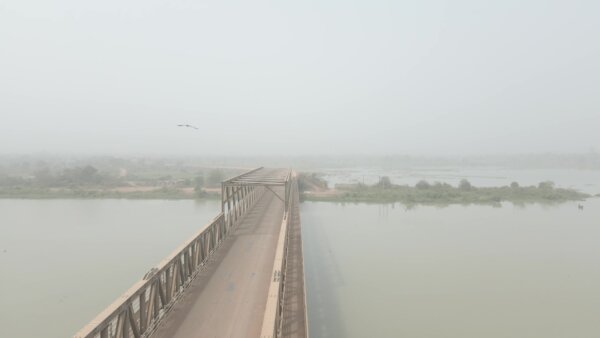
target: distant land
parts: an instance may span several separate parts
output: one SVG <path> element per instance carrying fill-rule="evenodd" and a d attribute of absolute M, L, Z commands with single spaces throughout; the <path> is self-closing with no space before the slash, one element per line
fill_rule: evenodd
<path fill-rule="evenodd" d="M 519 155 L 454 158 L 435 158 L 404 156 L 277 157 L 219 157 L 164 158 L 134 157 L 128 158 L 108 157 L 75 157 L 39 155 L 0 155 L 0 198 L 117 198 L 140 199 L 191 199 L 220 198 L 220 181 L 258 166 L 279 167 L 290 167 L 303 172 L 318 172 L 319 168 L 377 167 L 384 170 L 406 167 L 486 166 L 499 167 L 505 165 L 515 168 L 568 168 L 582 170 L 600 170 L 600 154 L 591 152 L 586 154 L 559 155 L 555 154 Z M 496 187 L 474 187 L 466 180 L 456 187 L 444 183 L 423 181 L 414 186 L 394 185 L 386 176 L 374 185 L 356 184 L 340 185 L 329 188 L 318 174 L 302 174 L 301 183 L 304 200 L 351 202 L 371 202 L 375 203 L 398 202 L 409 204 L 436 204 L 473 203 L 496 204 L 505 201 L 517 203 L 555 203 L 584 199 L 591 196 L 573 190 L 557 188 L 550 182 L 543 182 L 535 186 L 520 186 L 516 181 L 512 186 Z"/>
<path fill-rule="evenodd" d="M 543 203 L 548 205 L 570 201 L 582 201 L 593 196 L 572 189 L 556 188 L 553 182 L 545 181 L 533 186 L 520 186 L 518 182 L 512 182 L 509 186 L 489 187 L 474 187 L 468 180 L 464 179 L 456 187 L 446 183 L 438 182 L 431 183 L 424 180 L 420 181 L 413 186 L 392 184 L 390 178 L 383 176 L 376 184 L 368 185 L 362 183 L 344 184 L 338 184 L 333 189 L 329 189 L 326 182 L 319 178 L 317 173 L 308 174 L 300 174 L 300 181 L 299 185 L 303 200 L 314 201 L 344 202 L 385 203 L 398 202 L 407 205 L 423 204 L 428 205 L 474 204 L 499 205 L 503 202 L 510 202 L 514 204 Z"/>
<path fill-rule="evenodd" d="M 178 163 L 173 164 L 169 162 L 145 160 L 94 159 L 93 160 L 47 161 L 42 160 L 21 162 L 13 162 L 0 168 L 0 198 L 28 198 L 33 199 L 56 198 L 116 198 L 139 199 L 186 199 L 219 198 L 221 181 L 246 170 L 241 168 L 211 168 L 185 165 Z"/>
<path fill-rule="evenodd" d="M 355 167 L 389 169 L 420 167 L 500 167 L 518 169 L 571 169 L 600 170 L 600 152 L 590 151 L 583 153 L 539 153 L 451 156 L 381 155 L 322 155 L 300 156 L 139 156 L 120 157 L 116 156 L 88 156 L 29 154 L 0 154 L 0 174 L 31 174 L 32 171 L 46 168 L 58 170 L 70 167 L 92 165 L 102 172 L 119 170 L 125 167 L 130 173 L 143 167 L 176 168 L 194 169 L 199 168 L 250 168 L 262 166 L 269 167 L 291 167 L 301 171 L 316 171 L 323 168 L 348 168 Z"/>

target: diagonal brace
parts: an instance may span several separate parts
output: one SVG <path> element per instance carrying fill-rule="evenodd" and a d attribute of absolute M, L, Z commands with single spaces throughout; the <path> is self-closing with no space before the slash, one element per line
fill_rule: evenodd
<path fill-rule="evenodd" d="M 285 203 L 285 200 L 280 197 L 272 188 L 267 185 L 264 186 L 269 190 L 278 198 L 283 202 Z"/>

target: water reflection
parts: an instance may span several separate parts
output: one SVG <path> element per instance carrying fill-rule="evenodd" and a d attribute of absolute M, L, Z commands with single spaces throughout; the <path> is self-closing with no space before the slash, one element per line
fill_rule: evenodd
<path fill-rule="evenodd" d="M 600 276 L 600 250 L 597 245 L 600 234 L 600 199 L 587 200 L 584 212 L 577 209 L 577 202 L 554 205 L 515 206 L 509 203 L 500 208 L 456 205 L 444 207 L 420 206 L 409 208 L 399 205 L 340 204 L 309 202 L 302 203 L 302 216 L 311 337 L 522 337 L 532 338 L 593 337 L 600 336 L 600 327 L 597 318 L 600 313 L 600 298 L 596 297 Z"/>
<path fill-rule="evenodd" d="M 347 337 L 344 323 L 342 322 L 340 304 L 337 293 L 332 290 L 336 290 L 344 286 L 344 281 L 334 253 L 332 250 L 327 233 L 320 231 L 323 227 L 319 220 L 314 218 L 310 215 L 306 215 L 307 212 L 303 210 L 301 213 L 302 217 L 307 217 L 313 221 L 311 228 L 303 229 L 303 237 L 305 268 L 305 275 L 307 282 L 311 287 L 308 299 L 310 332 L 318 332 L 318 336 L 323 337 Z"/>

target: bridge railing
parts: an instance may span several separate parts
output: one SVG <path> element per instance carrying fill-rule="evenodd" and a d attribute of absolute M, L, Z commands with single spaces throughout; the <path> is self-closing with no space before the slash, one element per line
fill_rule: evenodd
<path fill-rule="evenodd" d="M 288 254 L 289 230 L 294 217 L 293 213 L 297 211 L 293 208 L 293 203 L 297 203 L 298 193 L 297 180 L 294 173 L 291 178 L 289 186 L 286 186 L 286 193 L 289 197 L 283 219 L 275 255 L 275 260 L 272 275 L 272 279 L 269 291 L 260 337 L 262 338 L 281 337 L 283 321 L 283 309 L 285 301 L 284 297 L 285 293 L 285 283 Z"/>
<path fill-rule="evenodd" d="M 156 328 L 160 321 L 181 296 L 194 278 L 200 271 L 236 223 L 235 221 L 255 204 L 265 190 L 260 187 L 249 187 L 235 202 L 235 207 L 225 211 L 228 217 L 222 212 L 189 240 L 184 243 L 170 255 L 153 268 L 139 281 L 76 334 L 73 338 L 139 338 L 148 337 Z"/>

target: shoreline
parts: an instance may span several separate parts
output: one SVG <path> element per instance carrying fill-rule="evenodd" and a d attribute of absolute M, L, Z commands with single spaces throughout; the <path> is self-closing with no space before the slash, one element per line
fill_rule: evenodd
<path fill-rule="evenodd" d="M 590 198 L 600 197 L 600 194 L 593 195 L 580 192 L 572 189 L 556 188 L 552 182 L 545 181 L 536 186 L 520 186 L 516 181 L 508 186 L 486 187 L 474 187 L 465 179 L 456 187 L 446 183 L 421 181 L 414 186 L 392 184 L 386 176 L 374 185 L 356 184 L 341 184 L 332 189 L 327 187 L 326 183 L 315 174 L 300 174 L 301 201 L 309 201 L 339 203 L 357 203 L 380 204 L 400 203 L 408 206 L 417 205 L 434 205 L 438 206 L 455 205 L 487 205 L 498 206 L 505 202 L 521 205 L 538 203 L 543 204 L 557 204 L 569 202 L 582 202 Z M 128 186 L 107 187 L 97 186 L 51 187 L 15 187 L 0 189 L 0 199 L 119 199 L 142 200 L 217 200 L 221 198 L 221 190 L 216 187 L 208 187 L 198 190 L 188 187 L 166 187 L 145 185 L 136 187 Z"/>
<path fill-rule="evenodd" d="M 370 197 L 354 195 L 342 192 L 334 193 L 331 191 L 323 194 L 314 192 L 301 194 L 301 202 L 315 202 L 361 204 L 393 204 L 398 203 L 407 206 L 415 206 L 419 205 L 428 206 L 438 206 L 442 207 L 452 205 L 480 205 L 499 206 L 503 203 L 511 203 L 515 205 L 540 204 L 549 205 L 556 205 L 569 202 L 584 202 L 590 199 L 596 198 L 600 198 L 600 196 L 584 194 L 585 196 L 578 198 L 565 198 L 551 199 L 543 198 L 535 199 L 531 198 L 515 199 L 502 199 L 498 200 L 486 199 L 482 200 L 456 199 L 452 200 L 436 199 L 426 199 L 416 200 L 401 198 L 391 198 L 383 196 Z M 63 193 L 36 193 L 6 194 L 0 190 L 0 200 L 16 199 L 25 200 L 57 200 L 62 199 L 85 200 L 117 199 L 126 200 L 195 200 L 199 201 L 208 200 L 220 200 L 220 194 L 207 194 L 203 196 L 197 196 L 181 193 L 177 194 L 165 193 L 121 193 L 92 191 L 92 192 L 83 193 L 76 191 L 71 191 Z"/>
<path fill-rule="evenodd" d="M 376 184 L 368 185 L 363 183 L 343 184 L 336 184 L 332 190 L 318 174 L 305 174 L 300 176 L 302 191 L 301 197 L 303 201 L 318 201 L 344 203 L 401 203 L 405 205 L 468 205 L 472 204 L 497 206 L 504 202 L 510 202 L 517 205 L 521 205 L 533 203 L 550 204 L 556 204 L 575 201 L 582 202 L 589 198 L 600 197 L 600 194 L 593 195 L 567 188 L 557 188 L 552 181 L 541 181 L 538 185 L 522 186 L 517 182 L 513 182 L 509 185 L 490 187 L 476 187 L 464 178 L 456 187 L 444 182 L 429 182 L 422 180 L 413 186 L 393 184 L 389 178 L 384 176 Z"/>
<path fill-rule="evenodd" d="M 120 191 L 116 190 L 68 189 L 53 190 L 43 189 L 34 189 L 0 190 L 0 199 L 95 199 L 121 199 L 144 200 L 155 200 L 159 199 L 172 200 L 211 200 L 220 199 L 220 192 L 216 193 L 211 191 L 205 192 L 201 195 L 178 189 L 159 188 L 152 190 Z"/>

